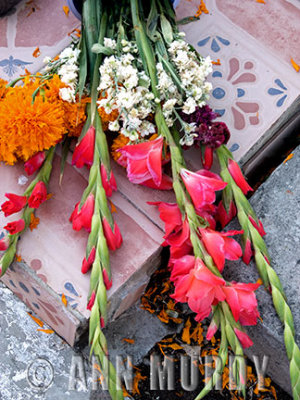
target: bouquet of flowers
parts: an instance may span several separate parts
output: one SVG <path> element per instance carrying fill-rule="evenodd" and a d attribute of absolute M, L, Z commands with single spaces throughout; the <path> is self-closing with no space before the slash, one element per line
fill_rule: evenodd
<path fill-rule="evenodd" d="M 226 145 L 230 135 L 226 124 L 215 120 L 217 116 L 206 103 L 212 86 L 206 79 L 213 69 L 210 57 L 203 58 L 185 41 L 184 34 L 178 30 L 172 6 L 168 0 L 122 0 L 112 5 L 104 0 L 85 0 L 83 4 L 81 37 L 54 59 L 47 59 L 44 73 L 20 77 L 21 85 L 15 86 L 17 82 L 0 82 L 0 160 L 12 165 L 18 160 L 24 161 L 26 173 L 37 175 L 21 197 L 11 193 L 5 194 L 8 200 L 0 207 L 6 216 L 22 211 L 21 218 L 4 226 L 9 234 L 0 241 L 0 251 L 4 251 L 0 261 L 2 276 L 14 260 L 20 235 L 28 228 L 36 211 L 48 198 L 47 187 L 51 174 L 53 156 L 58 145 L 62 146 L 61 180 L 63 175 L 65 161 L 74 137 L 77 142 L 72 158 L 73 166 L 90 168 L 88 184 L 70 218 L 74 230 L 86 229 L 89 233 L 85 256 L 82 263 L 82 273 L 91 272 L 87 306 L 91 313 L 89 325 L 89 339 L 92 353 L 99 358 L 102 372 L 112 399 L 123 399 L 122 389 L 115 370 L 109 360 L 106 339 L 102 331 L 107 321 L 107 291 L 111 286 L 109 251 L 116 251 L 122 244 L 121 233 L 113 218 L 108 198 L 117 187 L 110 163 L 110 152 L 114 161 L 125 168 L 130 182 L 159 190 L 174 190 L 177 203 L 149 202 L 157 207 L 165 227 L 164 246 L 170 246 L 169 266 L 175 289 L 173 297 L 177 302 L 187 303 L 199 322 L 211 315 L 211 322 L 207 334 L 208 341 L 219 328 L 221 332 L 220 359 L 214 374 L 197 397 L 201 399 L 214 387 L 226 364 L 229 346 L 236 355 L 243 356 L 243 349 L 253 344 L 243 327 L 256 324 L 259 316 L 255 291 L 262 283 L 271 292 L 275 308 L 284 326 L 285 345 L 290 363 L 291 382 L 294 398 L 299 399 L 300 354 L 294 335 L 293 318 L 278 277 L 274 270 L 263 238 L 265 230 L 245 196 L 251 189 Z M 222 275 L 226 260 L 238 260 L 241 256 L 247 265 L 253 256 L 261 279 L 260 283 L 227 282 Z M 198 147 L 203 169 L 192 172 L 186 168 L 183 151 L 192 146 Z M 245 382 L 242 372 L 242 357 L 237 357 L 233 366 L 239 385 L 245 395 Z M 235 215 L 241 227 L 240 231 L 220 231 Z M 219 161 L 220 175 L 210 171 L 214 154 Z M 242 247 L 232 236 L 241 235 Z M 216 202 L 216 192 L 222 192 L 222 199 Z"/>

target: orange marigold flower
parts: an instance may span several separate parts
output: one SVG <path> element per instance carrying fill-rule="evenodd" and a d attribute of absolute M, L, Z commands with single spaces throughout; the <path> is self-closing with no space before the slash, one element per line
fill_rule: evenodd
<path fill-rule="evenodd" d="M 124 134 L 119 134 L 113 141 L 113 143 L 111 147 L 111 153 L 114 160 L 116 161 L 120 158 L 121 154 L 121 153 L 117 151 L 119 149 L 125 146 L 129 143 L 129 138 L 123 135 Z"/>
<path fill-rule="evenodd" d="M 0 101 L 4 98 L 8 90 L 6 87 L 6 86 L 8 82 L 0 78 Z"/>
<path fill-rule="evenodd" d="M 10 92 L 1 102 L 0 113 L 0 160 L 12 165 L 19 159 L 26 161 L 35 154 L 40 151 L 47 150 L 58 142 L 66 131 L 64 124 L 64 112 L 61 103 L 50 103 L 44 100 L 42 96 L 36 96 L 34 103 L 32 105 L 32 90 L 28 90 L 27 86 Z"/>
<path fill-rule="evenodd" d="M 103 107 L 99 107 L 101 108 L 98 108 L 98 112 L 101 118 L 102 126 L 104 131 L 106 131 L 108 130 L 109 122 L 115 121 L 119 115 L 119 111 L 117 109 L 111 110 L 113 111 L 109 114 L 106 113 Z"/>
<path fill-rule="evenodd" d="M 81 133 L 84 124 L 86 120 L 86 102 L 76 103 L 71 103 L 63 101 L 62 103 L 65 116 L 64 115 L 65 122 L 65 126 L 68 132 L 68 136 L 73 137 L 79 137 Z"/>
<path fill-rule="evenodd" d="M 45 86 L 46 91 L 45 92 L 45 96 L 49 102 L 54 102 L 58 100 L 60 101 L 61 100 L 59 96 L 59 91 L 62 87 L 63 88 L 68 86 L 60 80 L 59 76 L 55 74 L 51 80 L 47 81 L 46 85 Z"/>

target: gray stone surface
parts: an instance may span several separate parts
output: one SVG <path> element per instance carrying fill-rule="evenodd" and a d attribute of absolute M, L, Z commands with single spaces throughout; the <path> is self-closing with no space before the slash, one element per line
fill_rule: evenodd
<path fill-rule="evenodd" d="M 300 300 L 300 197 L 300 146 L 294 152 L 294 157 L 276 169 L 268 179 L 256 192 L 252 197 L 250 201 L 258 216 L 262 221 L 267 233 L 265 239 L 272 261 L 272 265 L 280 278 L 290 306 L 294 316 L 297 342 L 300 346 L 300 312 L 299 308 Z M 291 394 L 289 372 L 289 365 L 285 351 L 282 325 L 275 312 L 270 294 L 261 286 L 257 292 L 259 307 L 263 323 L 259 322 L 258 326 L 251 327 L 247 329 L 255 345 L 247 351 L 248 355 L 269 355 L 268 373 L 282 388 Z M 243 282 L 255 282 L 259 277 L 253 262 L 248 266 L 237 262 L 228 264 L 228 268 L 224 270 L 227 278 Z M 229 229 L 239 227 L 234 220 Z"/>
<path fill-rule="evenodd" d="M 28 307 L 0 282 L 0 400 L 33 400 L 37 399 L 46 400 L 55 400 L 63 398 L 76 400 L 86 399 L 104 399 L 106 395 L 101 389 L 93 390 L 92 383 L 92 365 L 89 359 L 89 349 L 87 345 L 82 351 L 76 352 L 55 333 L 49 335 L 36 330 L 40 327 L 27 315 Z M 158 341 L 168 334 L 173 333 L 168 326 L 162 323 L 153 315 L 135 305 L 119 318 L 110 324 L 105 330 L 105 334 L 109 343 L 111 359 L 114 363 L 116 356 L 126 357 L 131 356 L 134 364 L 138 364 L 153 346 Z M 79 357 L 84 363 L 86 388 L 77 378 L 75 390 L 69 390 L 69 383 L 71 366 L 73 357 Z M 53 368 L 53 380 L 47 388 L 37 389 L 31 385 L 28 379 L 28 373 L 35 365 L 42 387 L 44 381 L 48 382 L 49 369 L 41 369 L 45 359 Z M 124 342 L 124 338 L 134 339 L 135 343 L 131 344 Z M 43 328 L 49 328 L 45 324 Z M 46 375 L 46 380 L 42 377 Z"/>
<path fill-rule="evenodd" d="M 74 391 L 68 391 L 69 377 L 69 373 L 71 364 L 72 356 L 76 354 L 73 349 L 55 334 L 48 334 L 37 331 L 38 326 L 27 313 L 28 309 L 14 294 L 1 283 L 0 284 L 0 391 L 0 400 L 7 400 L 62 399 L 60 398 L 77 400 L 86 399 L 88 395 L 88 390 L 78 386 L 78 390 Z M 43 381 L 51 382 L 51 371 L 49 380 L 49 373 L 42 369 L 40 359 L 44 359 L 53 366 L 53 381 L 48 388 L 40 389 L 31 386 L 27 378 L 28 374 L 27 371 L 32 363 L 29 375 L 36 370 L 40 380 L 32 382 L 36 385 L 40 382 L 43 387 Z M 44 372 L 47 380 L 43 380 Z"/>

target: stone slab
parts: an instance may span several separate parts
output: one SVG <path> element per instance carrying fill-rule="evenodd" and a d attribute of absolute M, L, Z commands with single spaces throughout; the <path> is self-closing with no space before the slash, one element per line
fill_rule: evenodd
<path fill-rule="evenodd" d="M 87 390 L 82 387 L 75 391 L 68 390 L 70 369 L 73 356 L 78 355 L 73 349 L 56 334 L 48 334 L 37 331 L 38 326 L 30 317 L 27 313 L 29 310 L 26 305 L 22 302 L 8 289 L 0 282 L 0 332 L 1 336 L 0 349 L 1 354 L 0 361 L 1 374 L 0 375 L 0 396 L 1 400 L 31 400 L 62 399 L 84 400 L 89 397 L 89 389 L 91 386 L 91 375 L 88 371 L 88 363 L 85 363 L 87 374 Z M 32 387 L 29 382 L 27 370 L 31 364 L 38 365 L 40 359 L 47 360 L 53 367 L 53 380 L 48 387 L 43 388 L 42 381 L 40 381 L 41 387 L 40 389 Z M 44 328 L 50 328 L 45 325 Z"/>
<path fill-rule="evenodd" d="M 300 146 L 293 152 L 294 157 L 276 169 L 269 178 L 256 192 L 252 197 L 250 201 L 257 214 L 262 221 L 267 233 L 265 239 L 272 261 L 272 265 L 280 278 L 287 297 L 288 303 L 294 316 L 297 342 L 300 346 L 300 314 L 299 310 L 300 296 L 300 276 L 299 272 L 300 260 L 300 174 Z M 246 328 L 255 345 L 248 350 L 247 355 L 255 354 L 259 356 L 268 355 L 269 359 L 267 374 L 286 391 L 291 393 L 289 373 L 289 366 L 285 350 L 282 326 L 275 312 L 270 294 L 261 286 L 257 292 L 259 308 L 263 322 L 259 322 L 257 326 Z M 224 271 L 227 278 L 243 282 L 256 282 L 258 275 L 253 261 L 249 266 L 236 262 L 228 264 Z M 227 229 L 233 229 L 239 225 L 234 221 Z"/>

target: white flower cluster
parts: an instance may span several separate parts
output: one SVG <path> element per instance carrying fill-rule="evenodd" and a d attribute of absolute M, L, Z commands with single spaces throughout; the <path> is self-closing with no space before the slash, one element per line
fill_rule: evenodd
<path fill-rule="evenodd" d="M 201 107 L 205 105 L 212 87 L 211 83 L 206 81 L 207 76 L 212 72 L 212 65 L 210 57 L 202 58 L 198 58 L 197 54 L 189 48 L 189 45 L 184 40 L 180 39 L 172 42 L 168 49 L 171 58 L 177 70 L 178 75 L 179 75 L 182 87 L 184 89 L 186 96 L 182 109 L 185 113 L 190 114 L 194 112 L 196 107 L 197 106 Z"/>
<path fill-rule="evenodd" d="M 78 59 L 80 50 L 76 48 L 68 47 L 59 55 L 59 59 L 61 60 L 62 64 L 59 68 L 57 72 L 62 82 L 68 85 L 68 86 L 59 90 L 59 95 L 62 100 L 70 102 L 75 102 L 75 94 L 77 83 L 79 66 L 78 68 Z"/>
<path fill-rule="evenodd" d="M 133 142 L 139 139 L 139 135 L 144 136 L 155 133 L 155 126 L 147 120 L 148 116 L 155 110 L 154 94 L 149 90 L 150 80 L 144 71 L 139 71 L 137 66 L 139 61 L 132 53 L 137 53 L 136 44 L 122 40 L 123 52 L 120 57 L 113 55 L 106 58 L 100 68 L 100 83 L 98 89 L 103 97 L 98 102 L 99 107 L 103 107 L 105 112 L 109 114 L 114 110 L 118 110 L 118 118 L 110 123 L 108 128 L 112 131 L 119 131 Z"/>

